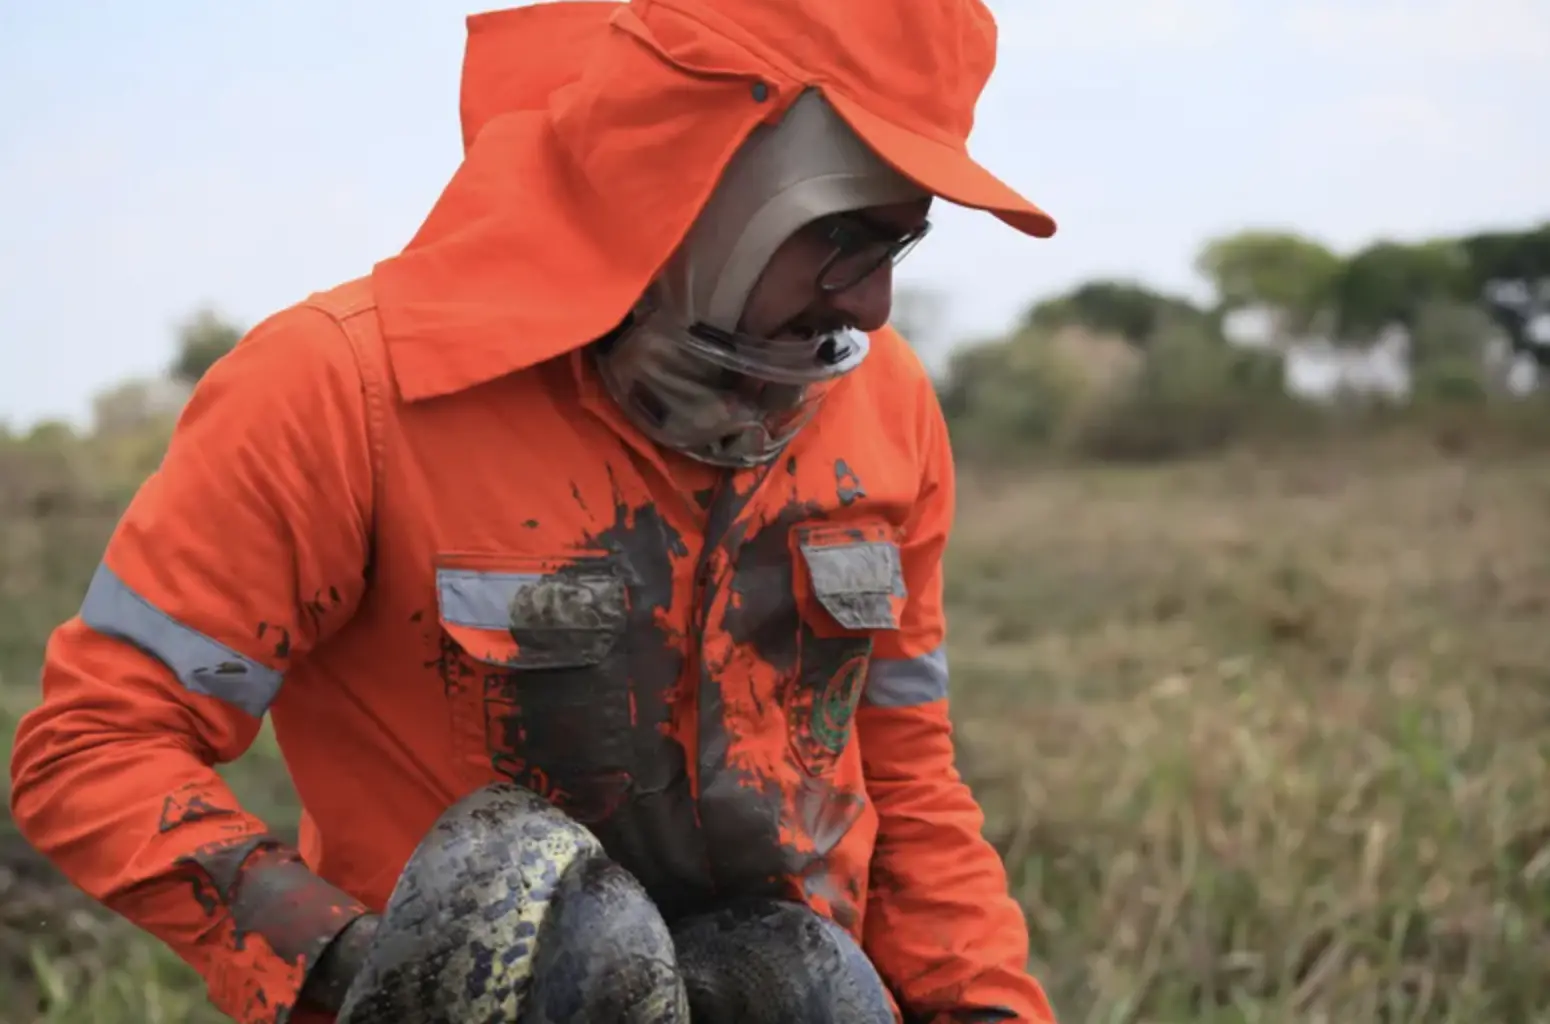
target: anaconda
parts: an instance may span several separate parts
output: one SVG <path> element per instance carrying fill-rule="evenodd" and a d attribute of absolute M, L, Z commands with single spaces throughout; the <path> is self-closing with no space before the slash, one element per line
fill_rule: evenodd
<path fill-rule="evenodd" d="M 771 899 L 742 900 L 669 926 L 638 881 L 610 858 L 592 832 L 526 788 L 501 782 L 476 791 L 446 810 L 410 857 L 386 905 L 366 962 L 347 993 L 337 1024 L 816 1024 L 890 1024 L 894 1019 L 884 984 L 861 949 L 842 928 L 801 904 Z"/>

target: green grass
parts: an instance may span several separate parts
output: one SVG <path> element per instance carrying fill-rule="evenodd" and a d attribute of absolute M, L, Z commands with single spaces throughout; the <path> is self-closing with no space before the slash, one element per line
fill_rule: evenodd
<path fill-rule="evenodd" d="M 958 731 L 963 769 L 980 796 L 1033 932 L 1037 969 L 1067 1024 L 1374 1021 L 1423 1024 L 1550 1021 L 1550 511 L 1550 455 L 1448 459 L 1421 447 L 1377 444 L 1265 460 L 1246 455 L 1160 469 L 1047 470 L 997 478 L 967 474 L 950 570 Z M 0 1008 L 42 997 L 42 1016 L 0 1010 L 4 1023 L 212 1021 L 188 972 L 124 928 L 64 911 L 13 922 L 1 948 L 26 945 L 28 959 L 0 993 Z M 275 814 L 291 814 L 273 747 L 265 744 L 230 772 L 241 794 Z M 13 685 L 3 713 L 14 715 L 31 694 Z"/>

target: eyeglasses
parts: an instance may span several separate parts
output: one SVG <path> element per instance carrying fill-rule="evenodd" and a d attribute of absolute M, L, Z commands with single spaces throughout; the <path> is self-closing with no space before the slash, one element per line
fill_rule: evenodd
<path fill-rule="evenodd" d="M 819 289 L 828 294 L 843 292 L 861 283 L 888 263 L 896 265 L 931 231 L 929 220 L 902 232 L 897 228 L 879 224 L 855 213 L 845 213 L 817 222 L 823 241 L 834 248 L 818 271 L 817 278 Z"/>

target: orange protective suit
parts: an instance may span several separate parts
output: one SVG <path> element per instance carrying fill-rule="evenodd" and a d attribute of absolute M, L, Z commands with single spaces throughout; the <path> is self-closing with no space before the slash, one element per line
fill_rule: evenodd
<path fill-rule="evenodd" d="M 963 149 L 975 103 L 994 62 L 995 24 L 977 0 L 638 0 L 525 7 L 471 18 L 463 101 L 466 159 L 414 241 L 367 277 L 318 294 L 261 322 L 197 387 L 163 463 L 123 516 L 78 614 L 54 633 L 47 651 L 42 704 L 21 722 L 12 763 L 12 814 L 27 838 L 88 893 L 167 943 L 206 978 L 214 1004 L 242 1023 L 303 1021 L 296 997 L 310 965 L 346 922 L 383 904 L 411 849 L 449 802 L 498 777 L 529 784 L 593 828 L 671 916 L 737 893 L 781 892 L 807 901 L 856 933 L 893 990 L 904 1020 L 1052 1020 L 1042 989 L 1026 972 L 1027 932 L 972 796 L 955 772 L 950 737 L 940 561 L 953 513 L 953 459 L 932 385 L 906 344 L 887 330 L 778 462 L 716 476 L 645 443 L 601 390 L 579 350 L 618 324 L 687 230 L 732 153 L 752 129 L 813 86 L 890 162 L 933 192 L 1046 236 L 1054 223 L 974 164 Z M 305 810 L 297 852 L 239 805 L 212 766 L 241 756 L 269 713 Z"/>

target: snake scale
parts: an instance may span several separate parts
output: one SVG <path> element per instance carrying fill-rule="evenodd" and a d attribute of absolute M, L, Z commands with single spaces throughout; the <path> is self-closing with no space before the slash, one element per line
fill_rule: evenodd
<path fill-rule="evenodd" d="M 406 863 L 388 902 L 365 963 L 346 995 L 336 1024 L 791 1024 L 890 1024 L 895 1019 L 883 983 L 860 948 L 841 927 L 798 903 L 769 899 L 741 901 L 669 926 L 637 880 L 610 858 L 590 831 L 529 790 L 503 782 L 477 790 L 445 811 Z"/>

